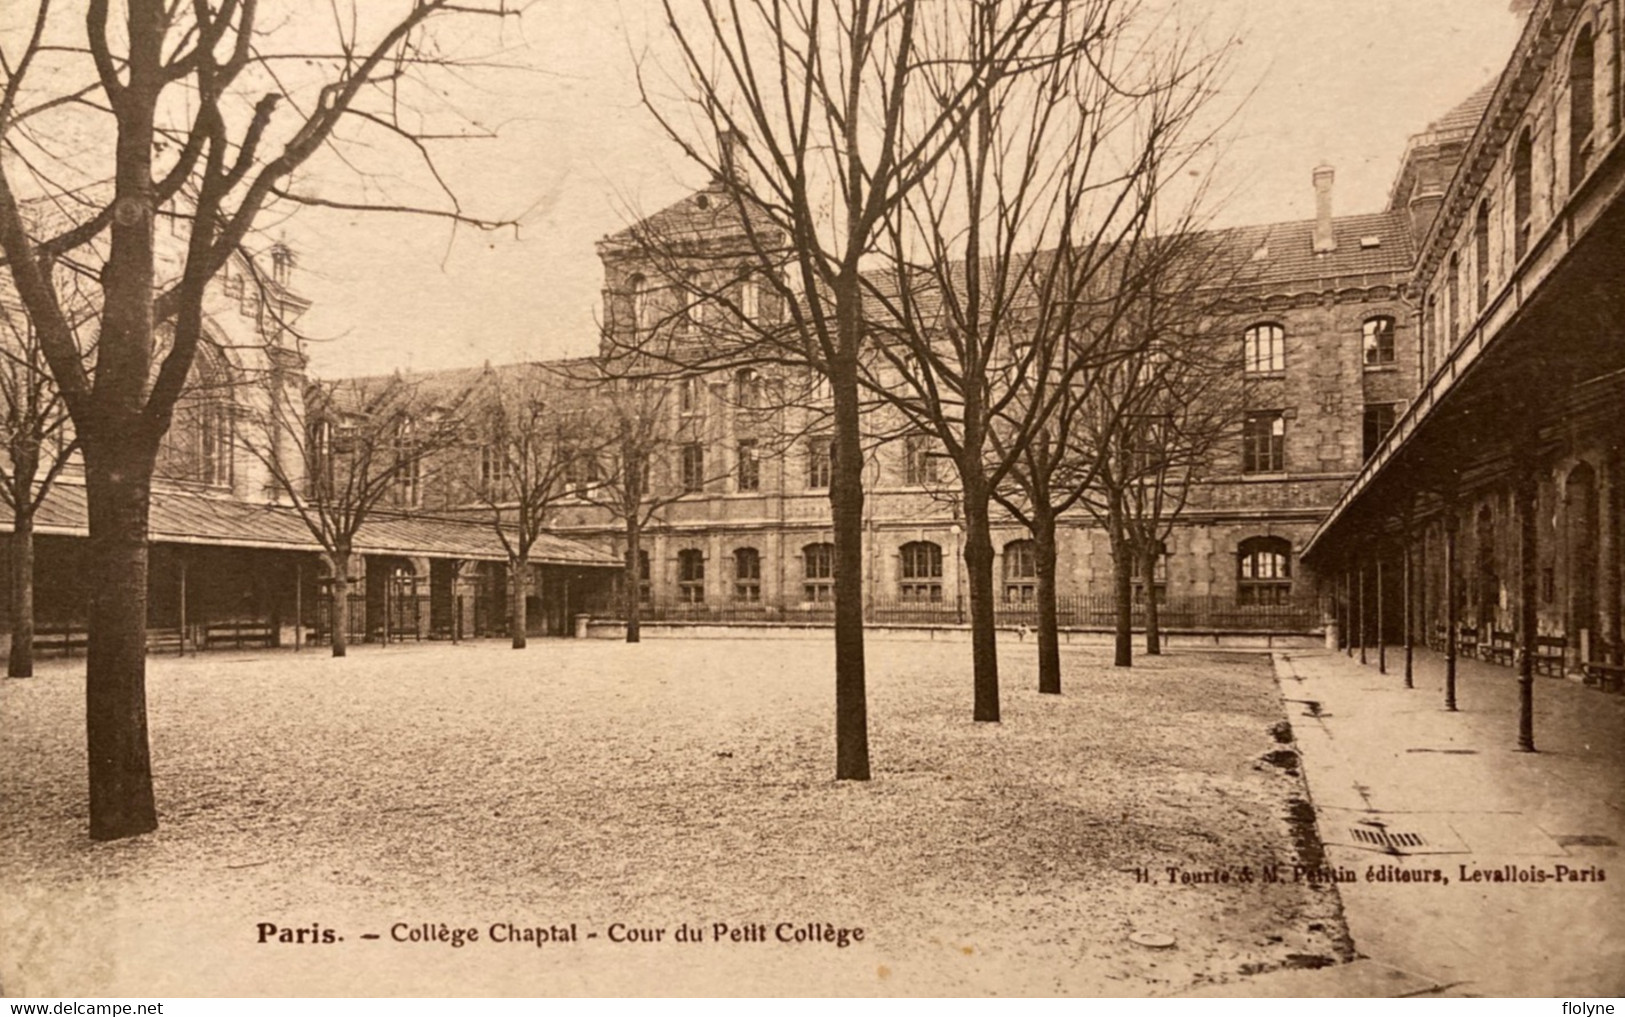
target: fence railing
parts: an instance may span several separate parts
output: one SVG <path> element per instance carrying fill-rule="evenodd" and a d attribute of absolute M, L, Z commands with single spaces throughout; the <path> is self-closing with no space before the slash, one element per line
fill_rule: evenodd
<path fill-rule="evenodd" d="M 1241 604 L 1231 597 L 1172 597 L 1159 606 L 1159 628 L 1169 631 L 1215 631 L 1310 632 L 1319 628 L 1320 614 L 1313 605 L 1296 603 L 1276 604 Z M 833 624 L 834 606 L 828 602 L 783 605 L 733 602 L 676 603 L 657 601 L 641 605 L 640 620 L 651 623 L 736 624 Z M 864 620 L 870 625 L 960 625 L 969 623 L 969 603 L 964 598 L 936 601 L 872 598 L 865 603 Z M 1111 629 L 1116 623 L 1116 604 L 1110 594 L 1058 597 L 1058 624 L 1064 628 Z M 994 611 L 999 625 L 1037 627 L 1038 607 L 1032 602 L 999 602 Z M 596 601 L 586 609 L 593 617 L 607 620 L 626 621 L 625 605 L 619 598 Z M 1145 604 L 1135 604 L 1131 616 L 1135 629 L 1146 625 Z"/>

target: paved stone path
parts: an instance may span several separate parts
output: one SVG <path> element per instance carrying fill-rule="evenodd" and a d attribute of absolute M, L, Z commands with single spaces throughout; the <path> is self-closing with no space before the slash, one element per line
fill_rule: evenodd
<path fill-rule="evenodd" d="M 1379 673 L 1374 651 L 1365 666 L 1341 653 L 1297 650 L 1276 653 L 1276 667 L 1326 847 L 1326 867 L 1335 870 L 1353 943 L 1362 961 L 1316 971 L 1281 972 L 1228 986 L 1228 991 L 1265 995 L 1599 996 L 1625 993 L 1625 702 L 1625 696 L 1607 694 L 1569 679 L 1535 677 L 1535 753 L 1517 752 L 1517 676 L 1512 669 L 1472 660 L 1459 664 L 1457 713 L 1444 711 L 1442 656 L 1418 650 L 1412 691 L 1403 687 L 1403 651 L 1390 647 L 1387 674 Z"/>

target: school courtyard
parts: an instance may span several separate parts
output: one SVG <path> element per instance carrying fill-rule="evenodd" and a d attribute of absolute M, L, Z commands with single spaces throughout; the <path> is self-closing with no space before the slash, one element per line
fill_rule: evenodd
<path fill-rule="evenodd" d="M 1002 724 L 974 725 L 967 643 L 870 639 L 869 696 L 873 782 L 833 782 L 833 651 L 826 636 L 804 640 L 539 641 L 521 653 L 494 642 L 356 648 L 346 660 L 284 650 L 149 659 L 151 734 L 162 825 L 157 834 L 104 845 L 85 838 L 82 661 L 49 661 L 37 678 L 1 682 L 0 990 L 21 995 L 711 993 L 1170 995 L 1268 973 L 1329 969 L 1354 958 L 1334 883 L 1292 879 L 1292 866 L 1325 866 L 1272 661 L 1266 653 L 1181 652 L 1116 671 L 1105 648 L 1064 649 L 1064 696 L 1037 695 L 1033 644 L 1004 641 Z"/>

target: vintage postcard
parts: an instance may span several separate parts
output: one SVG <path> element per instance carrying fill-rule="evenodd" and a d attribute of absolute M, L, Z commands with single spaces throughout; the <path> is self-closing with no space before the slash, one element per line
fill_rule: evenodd
<path fill-rule="evenodd" d="M 0 992 L 13 997 L 361 996 L 1615 996 L 1625 992 L 1625 122 L 1625 24 L 1618 0 L 1244 0 L 276 0 L 17 2 L 0 11 L 0 546 L 7 568 L 0 712 Z"/>

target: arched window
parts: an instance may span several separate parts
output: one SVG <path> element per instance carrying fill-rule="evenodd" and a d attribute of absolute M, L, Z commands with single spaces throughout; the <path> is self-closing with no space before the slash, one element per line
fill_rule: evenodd
<path fill-rule="evenodd" d="M 1570 188 L 1576 188 L 1585 179 L 1595 147 L 1592 136 L 1595 122 L 1595 61 L 1593 29 L 1587 24 L 1581 30 L 1571 53 L 1569 68 L 1570 101 L 1569 120 L 1570 148 Z"/>
<path fill-rule="evenodd" d="M 904 544 L 901 549 L 901 579 L 900 594 L 903 601 L 940 603 L 943 599 L 942 580 L 942 550 L 937 543 L 926 541 L 917 541 Z"/>
<path fill-rule="evenodd" d="M 1514 259 L 1520 262 L 1527 252 L 1532 230 L 1532 136 L 1530 128 L 1525 127 L 1520 133 L 1514 147 L 1513 163 L 1514 219 Z"/>
<path fill-rule="evenodd" d="M 678 296 L 682 307 L 681 320 L 682 330 L 685 335 L 695 335 L 704 321 L 704 298 L 700 273 L 696 270 L 689 270 L 683 273 L 681 290 Z"/>
<path fill-rule="evenodd" d="M 193 485 L 229 488 L 234 481 L 234 421 L 231 376 L 223 356 L 215 346 L 200 343 L 192 372 L 175 407 L 171 426 L 160 447 L 155 471 L 162 479 Z"/>
<path fill-rule="evenodd" d="M 737 549 L 734 553 L 735 579 L 734 594 L 735 600 L 750 603 L 760 603 L 760 582 L 761 572 L 759 551 L 754 548 L 746 547 Z"/>
<path fill-rule="evenodd" d="M 1496 539 L 1494 514 L 1490 505 L 1485 504 L 1480 509 L 1475 522 L 1475 536 L 1477 561 L 1476 582 L 1477 623 L 1481 629 L 1479 637 L 1483 645 L 1490 645 L 1489 626 L 1493 626 L 1496 621 L 1500 598 L 1500 582 L 1497 572 Z"/>
<path fill-rule="evenodd" d="M 1037 579 L 1036 570 L 1036 546 L 1034 540 L 1022 539 L 1006 544 L 1003 551 L 1004 597 L 1006 603 L 1017 604 L 1031 604 L 1036 598 Z"/>
<path fill-rule="evenodd" d="M 1447 312 L 1450 344 L 1453 348 L 1459 339 L 1464 310 L 1461 305 L 1459 284 L 1461 271 L 1459 252 L 1452 251 L 1448 265 L 1447 292 Z"/>
<path fill-rule="evenodd" d="M 1378 316 L 1366 320 L 1362 327 L 1362 338 L 1364 363 L 1367 368 L 1377 367 L 1394 364 L 1396 359 L 1394 332 L 1394 319 L 1387 316 Z"/>
<path fill-rule="evenodd" d="M 631 323 L 635 329 L 643 330 L 650 327 L 652 315 L 651 287 L 647 278 L 641 274 L 633 274 L 628 281 L 628 289 L 630 296 Z"/>
<path fill-rule="evenodd" d="M 703 552 L 698 549 L 684 549 L 678 553 L 678 577 L 679 599 L 682 604 L 700 604 L 705 602 L 705 560 Z"/>
<path fill-rule="evenodd" d="M 1486 197 L 1479 204 L 1475 215 L 1474 234 L 1474 254 L 1477 301 L 1478 310 L 1481 315 L 1489 303 L 1490 281 L 1490 227 L 1492 206 L 1490 198 Z"/>
<path fill-rule="evenodd" d="M 743 320 L 753 324 L 760 319 L 761 297 L 760 281 L 749 267 L 740 269 L 738 285 L 738 309 Z"/>
<path fill-rule="evenodd" d="M 1238 603 L 1245 605 L 1265 605 L 1284 604 L 1289 601 L 1291 588 L 1291 544 L 1286 539 L 1272 536 L 1260 536 L 1243 539 L 1238 550 Z"/>
<path fill-rule="evenodd" d="M 396 508 L 416 508 L 419 504 L 421 493 L 422 457 L 416 420 L 409 416 L 404 416 L 396 424 L 393 444 L 394 462 L 392 468 L 390 501 Z"/>
<path fill-rule="evenodd" d="M 1284 371 L 1284 329 L 1280 325 L 1272 323 L 1261 323 L 1248 328 L 1244 334 L 1244 371 L 1249 374 L 1276 373 Z"/>
<path fill-rule="evenodd" d="M 802 551 L 804 578 L 803 600 L 812 603 L 827 603 L 833 600 L 834 545 L 827 543 L 813 543 L 805 546 Z"/>

